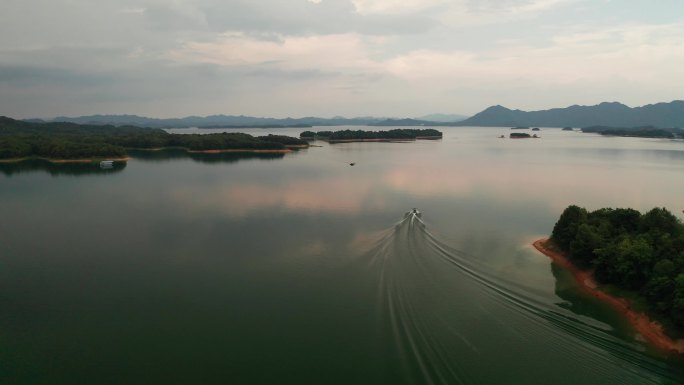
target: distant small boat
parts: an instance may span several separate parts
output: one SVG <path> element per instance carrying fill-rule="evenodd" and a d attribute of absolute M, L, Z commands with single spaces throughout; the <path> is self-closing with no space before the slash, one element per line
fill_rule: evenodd
<path fill-rule="evenodd" d="M 100 162 L 100 167 L 103 168 L 113 168 L 113 161 L 111 160 L 105 160 Z"/>
<path fill-rule="evenodd" d="M 355 164 L 355 162 L 353 162 L 349 163 L 350 166 L 354 166 Z"/>

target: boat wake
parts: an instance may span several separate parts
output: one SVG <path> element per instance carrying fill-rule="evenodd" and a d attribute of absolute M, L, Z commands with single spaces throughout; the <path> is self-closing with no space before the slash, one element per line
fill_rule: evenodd
<path fill-rule="evenodd" d="M 406 213 L 402 220 L 380 234 L 373 248 L 362 259 L 377 277 L 377 306 L 380 331 L 393 347 L 389 351 L 392 358 L 400 361 L 407 383 L 432 384 L 464 384 L 493 382 L 507 370 L 516 370 L 503 364 L 511 353 L 534 350 L 536 358 L 575 355 L 585 371 L 594 371 L 594 379 L 604 375 L 614 383 L 658 383 L 652 373 L 657 372 L 660 381 L 666 370 L 658 360 L 650 359 L 631 344 L 609 333 L 610 327 L 590 319 L 584 319 L 545 296 L 523 286 L 496 275 L 470 255 L 447 245 L 429 231 L 419 212 L 415 209 Z M 642 368 L 624 376 L 624 381 L 611 378 L 611 370 L 622 370 L 625 366 Z M 543 368 L 545 363 L 531 363 L 529 369 Z"/>

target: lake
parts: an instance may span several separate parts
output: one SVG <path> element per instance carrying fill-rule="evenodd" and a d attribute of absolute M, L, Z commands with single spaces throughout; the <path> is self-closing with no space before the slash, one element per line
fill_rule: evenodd
<path fill-rule="evenodd" d="M 663 206 L 682 218 L 684 182 L 684 141 L 607 137 L 548 128 L 538 132 L 542 139 L 498 139 L 508 128 L 443 128 L 444 139 L 402 143 L 312 143 L 319 146 L 283 155 L 187 155 L 180 151 L 134 153 L 128 164 L 105 170 L 90 166 L 0 165 L 0 384 L 501 384 L 684 384 L 684 360 L 649 348 L 611 308 L 578 291 L 572 277 L 530 246 L 533 240 L 549 235 L 562 210 L 572 203 L 589 208 L 632 207 L 642 211 Z M 237 130 L 257 135 L 275 133 L 297 136 L 303 129 Z M 216 132 L 212 130 L 185 129 L 172 132 Z"/>

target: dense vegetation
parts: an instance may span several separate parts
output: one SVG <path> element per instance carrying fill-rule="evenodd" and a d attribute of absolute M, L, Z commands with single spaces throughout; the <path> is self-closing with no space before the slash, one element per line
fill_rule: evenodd
<path fill-rule="evenodd" d="M 598 133 L 602 135 L 613 136 L 638 137 L 651 138 L 674 138 L 676 134 L 682 134 L 682 129 L 667 129 L 657 128 L 650 126 L 627 128 L 621 128 L 602 126 L 591 126 L 589 127 L 582 128 L 582 132 L 589 133 Z"/>
<path fill-rule="evenodd" d="M 113 137 L 112 141 L 117 144 L 129 148 L 148 149 L 170 147 L 179 147 L 194 151 L 239 149 L 247 149 L 251 150 L 260 149 L 276 150 L 285 148 L 283 144 L 275 142 L 263 140 L 244 133 L 225 133 L 203 134 L 171 134 L 164 132 L 162 133 L 150 133 L 135 135 Z M 292 138 L 298 141 L 300 139 Z"/>
<path fill-rule="evenodd" d="M 270 135 L 257 138 L 243 133 L 219 133 L 203 135 L 197 134 L 171 134 L 159 129 L 152 129 L 130 126 L 116 127 L 112 126 L 82 125 L 71 123 L 35 123 L 19 121 L 0 116 L 0 159 L 39 157 L 54 159 L 76 159 L 117 157 L 126 156 L 126 148 L 150 149 L 166 147 L 178 147 L 193 151 L 237 149 L 253 150 L 258 149 L 279 150 L 288 145 L 306 145 L 306 142 L 296 138 Z"/>
<path fill-rule="evenodd" d="M 403 139 L 409 140 L 424 137 L 442 137 L 442 133 L 440 131 L 433 129 L 392 129 L 394 130 L 380 131 L 348 130 L 334 131 L 336 132 L 326 131 L 320 131 L 314 135 L 318 138 L 327 139 L 332 141 L 337 140 L 352 140 Z M 314 132 L 307 131 L 300 134 L 300 137 L 311 137 Z"/>
<path fill-rule="evenodd" d="M 602 283 L 610 284 L 637 292 L 646 299 L 651 309 L 669 319 L 680 328 L 684 328 L 684 226 L 674 215 L 664 208 L 655 208 L 644 214 L 632 209 L 615 209 L 605 208 L 590 212 L 575 205 L 567 207 L 554 227 L 551 239 L 577 265 L 584 268 L 593 268 L 597 280 Z"/>
<path fill-rule="evenodd" d="M 515 132 L 517 133 L 511 133 L 509 136 L 509 137 L 514 139 L 523 138 L 532 138 L 532 136 L 530 134 L 526 133 L 519 133 Z"/>
<path fill-rule="evenodd" d="M 212 125 L 200 126 L 197 128 L 204 129 L 229 129 L 252 128 L 259 128 L 263 129 L 274 128 L 309 128 L 313 126 L 306 124 L 294 124 L 290 125 L 280 124 L 264 124 L 242 125 L 237 125 L 225 124 L 223 125 Z"/>
<path fill-rule="evenodd" d="M 267 142 L 279 143 L 288 146 L 298 146 L 307 145 L 306 141 L 297 138 L 281 135 L 274 135 L 270 134 L 266 136 L 260 136 L 256 138 L 260 140 Z"/>
<path fill-rule="evenodd" d="M 331 140 L 366 139 L 414 139 L 420 136 L 442 136 L 439 131 L 432 129 L 391 129 L 393 130 L 381 131 L 346 130 L 336 131 L 328 138 Z"/>

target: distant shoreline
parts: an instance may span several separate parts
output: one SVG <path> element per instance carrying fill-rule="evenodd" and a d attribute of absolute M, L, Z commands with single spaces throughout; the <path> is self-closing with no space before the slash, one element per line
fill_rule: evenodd
<path fill-rule="evenodd" d="M 235 152 L 244 153 L 286 153 L 293 152 L 293 150 L 289 148 L 283 149 L 233 149 L 211 150 L 185 150 L 189 153 L 214 154 Z"/>
<path fill-rule="evenodd" d="M 152 152 L 168 150 L 182 150 L 188 153 L 199 154 L 212 154 L 236 152 L 243 153 L 288 153 L 293 151 L 292 149 L 308 148 L 310 146 L 304 145 L 285 145 L 286 148 L 282 149 L 225 149 L 203 150 L 193 150 L 183 147 L 166 147 L 144 148 L 127 148 L 128 150 L 141 151 L 148 151 Z"/>
<path fill-rule="evenodd" d="M 24 157 L 22 158 L 18 158 L 0 159 L 0 163 L 17 163 L 25 161 L 34 160 L 40 160 L 45 161 L 56 164 L 75 164 L 98 163 L 105 160 L 110 161 L 121 162 L 125 162 L 131 159 L 128 157 L 111 158 L 103 157 L 83 159 L 56 159 L 40 157 Z"/>
<path fill-rule="evenodd" d="M 678 353 L 680 354 L 684 353 L 684 339 L 674 340 L 666 335 L 661 324 L 655 321 L 651 320 L 649 316 L 641 312 L 632 309 L 628 300 L 619 297 L 613 296 L 601 290 L 595 282 L 592 272 L 579 269 L 561 252 L 553 249 L 553 245 L 548 237 L 534 241 L 533 245 L 538 251 L 547 256 L 555 263 L 572 273 L 575 279 L 580 285 L 581 290 L 609 305 L 627 318 L 632 327 L 647 341 L 654 346 L 665 351 Z"/>
<path fill-rule="evenodd" d="M 302 149 L 310 147 L 303 145 L 287 145 L 282 149 L 233 149 L 211 150 L 191 150 L 181 147 L 136 148 L 127 148 L 128 150 L 139 151 L 147 151 L 154 152 L 168 150 L 183 150 L 190 154 L 209 154 L 232 153 L 290 153 L 294 151 L 293 149 Z M 40 160 L 49 162 L 55 164 L 77 164 L 98 163 L 103 160 L 118 162 L 127 162 L 131 157 L 123 157 L 113 158 L 103 157 L 79 159 L 59 159 L 40 157 L 34 157 L 29 157 L 0 159 L 0 164 L 5 164 L 18 163 L 33 160 Z"/>
<path fill-rule="evenodd" d="M 419 136 L 421 137 L 409 138 L 380 138 L 358 139 L 329 139 L 331 140 L 321 139 L 330 143 L 338 143 L 361 142 L 412 142 L 418 140 L 429 140 L 442 139 L 442 136 Z"/>

